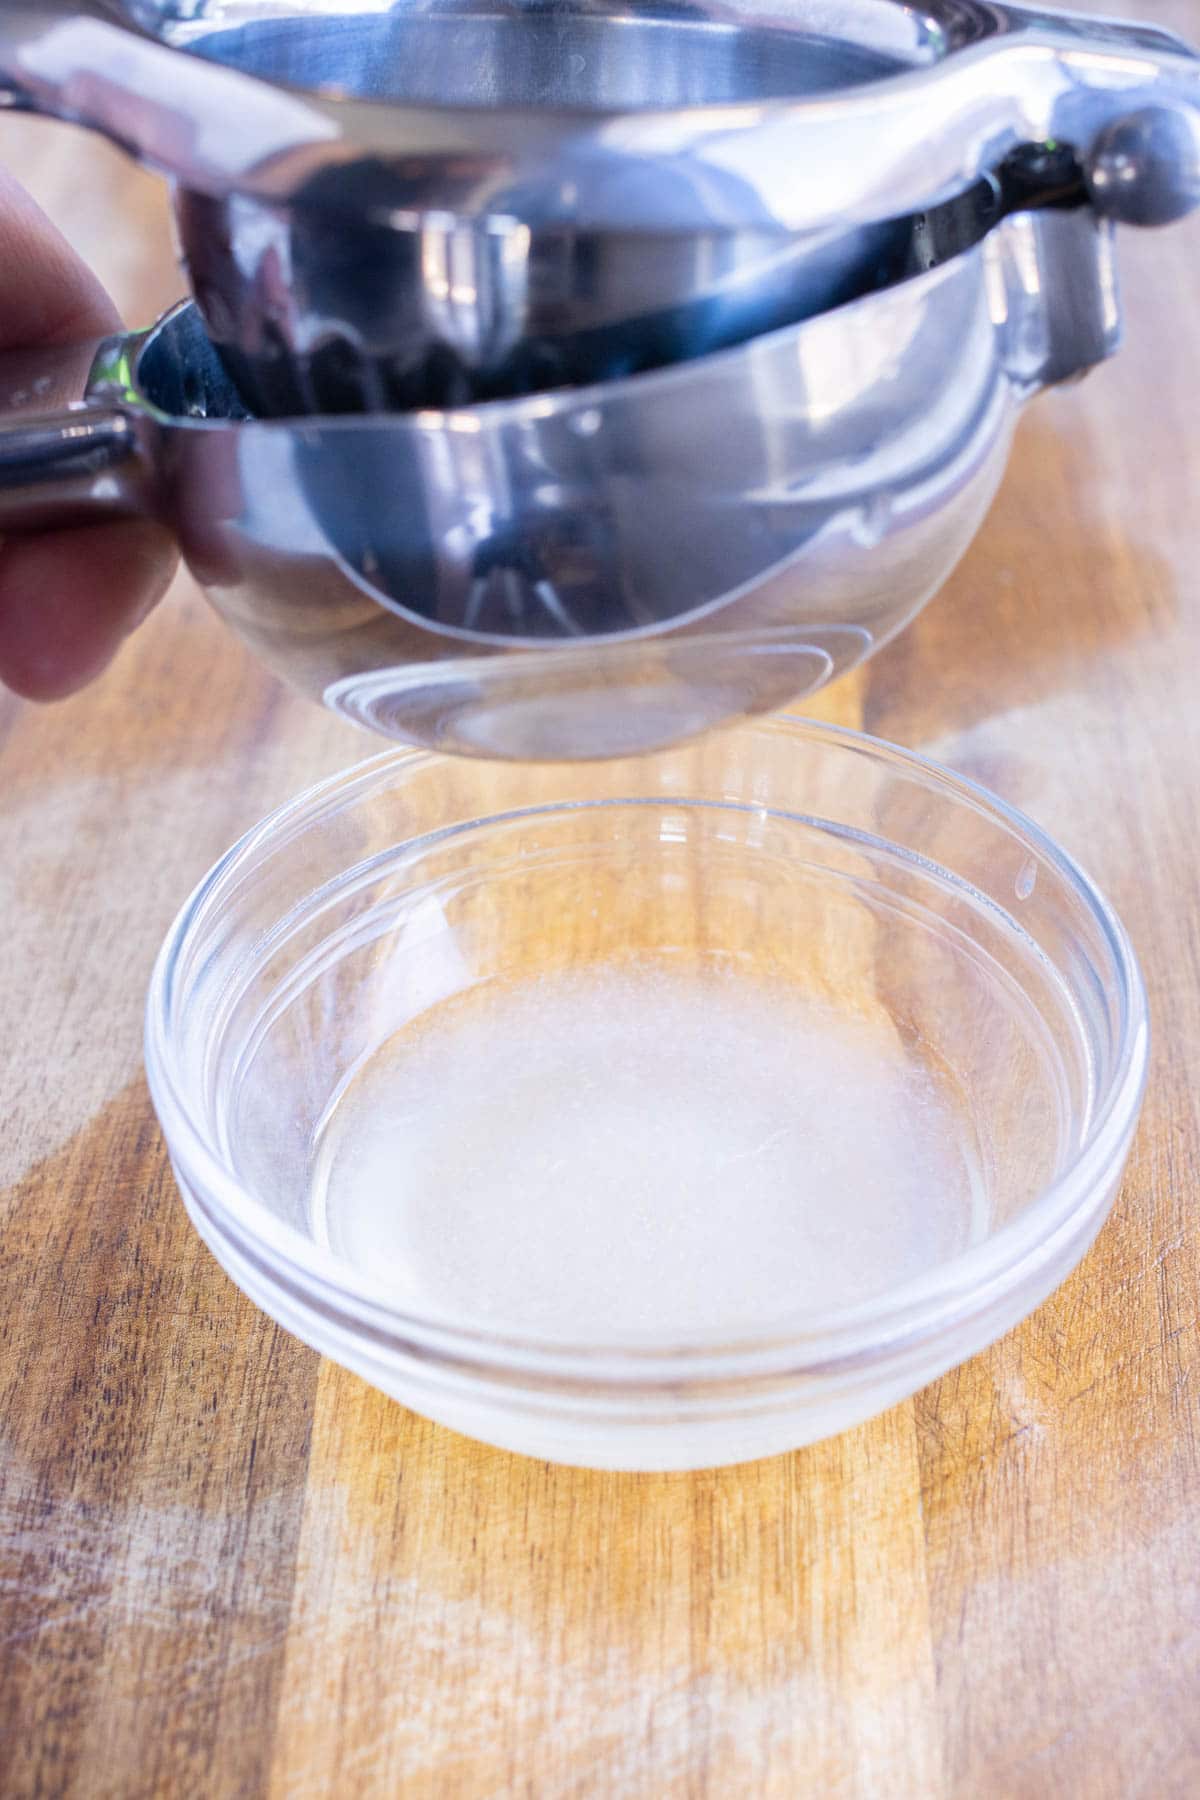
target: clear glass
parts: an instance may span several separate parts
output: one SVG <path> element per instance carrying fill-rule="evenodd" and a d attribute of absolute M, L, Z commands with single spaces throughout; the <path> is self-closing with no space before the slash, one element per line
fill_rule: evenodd
<path fill-rule="evenodd" d="M 1091 1242 L 1113 1200 L 1140 1107 L 1148 1051 L 1144 991 L 1125 933 L 1087 879 L 1036 827 L 973 785 L 897 749 L 830 728 L 782 718 L 625 763 L 520 767 L 392 751 L 299 797 L 238 844 L 201 884 L 167 937 L 148 998 L 147 1071 L 182 1193 L 197 1227 L 235 1282 L 294 1333 L 415 1409 L 478 1438 L 552 1460 L 629 1469 L 696 1468 L 778 1452 L 835 1432 L 898 1400 L 1007 1330 L 1060 1283 Z"/>

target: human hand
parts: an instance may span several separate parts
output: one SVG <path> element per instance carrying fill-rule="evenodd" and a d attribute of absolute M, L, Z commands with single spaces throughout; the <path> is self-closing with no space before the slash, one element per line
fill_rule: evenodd
<path fill-rule="evenodd" d="M 0 681 L 24 697 L 48 701 L 69 695 L 98 675 L 168 587 L 177 562 L 173 540 L 163 527 L 147 520 L 94 525 L 0 540 Z M 0 350 L 52 348 L 99 338 L 119 328 L 119 319 L 107 294 L 36 205 L 8 175 L 0 171 Z"/>

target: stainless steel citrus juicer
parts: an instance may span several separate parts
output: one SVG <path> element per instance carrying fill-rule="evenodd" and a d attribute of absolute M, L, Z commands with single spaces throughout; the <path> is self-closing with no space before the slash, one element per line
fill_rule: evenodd
<path fill-rule="evenodd" d="M 148 512 L 168 521 L 218 609 L 277 670 L 347 714 L 391 735 L 448 749 L 514 757 L 610 754 L 659 744 L 801 695 L 868 654 L 935 592 L 971 539 L 1000 476 L 1017 407 L 1040 387 L 1083 371 L 1114 348 L 1118 329 L 1109 227 L 1177 219 L 1200 200 L 1200 61 L 1161 32 L 959 0 L 786 3 L 763 19 L 737 5 L 398 6 L 269 0 L 68 6 L 55 4 L 0 5 L 0 79 L 12 103 L 97 128 L 169 176 L 194 300 L 145 333 L 8 377 L 8 421 L 0 435 L 0 527 L 33 530 L 96 514 Z"/>

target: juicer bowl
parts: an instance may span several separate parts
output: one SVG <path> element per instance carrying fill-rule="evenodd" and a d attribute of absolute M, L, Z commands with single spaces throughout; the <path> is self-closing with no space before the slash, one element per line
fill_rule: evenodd
<path fill-rule="evenodd" d="M 551 1460 L 617 1469 L 687 1469 L 778 1453 L 839 1431 L 892 1404 L 1000 1336 L 1044 1299 L 1084 1254 L 1112 1204 L 1138 1115 L 1147 1061 L 1146 998 L 1126 934 L 1089 881 L 1035 826 L 975 786 L 916 757 L 851 733 L 780 718 L 636 762 L 513 768 L 395 750 L 312 789 L 254 829 L 206 876 L 173 925 L 156 966 L 147 1010 L 146 1069 L 180 1188 L 195 1225 L 235 1282 L 277 1322 L 411 1408 L 488 1443 Z"/>
<path fill-rule="evenodd" d="M 1042 385 L 1078 373 L 1114 348 L 1118 332 L 1108 230 L 1085 209 L 1014 216 L 945 266 L 802 323 L 673 368 L 587 388 L 406 415 L 263 421 L 249 418 L 191 307 L 140 338 L 108 345 L 94 365 L 87 406 L 23 424 L 15 406 L 0 433 L 0 530 L 141 511 L 168 523 L 218 612 L 272 669 L 348 718 L 392 738 L 456 753 L 514 759 L 606 756 L 655 748 L 740 717 L 777 709 L 858 663 L 902 627 L 941 585 L 973 537 L 1001 475 L 1018 409 Z M 44 400 L 45 382 L 22 370 L 19 393 Z"/>

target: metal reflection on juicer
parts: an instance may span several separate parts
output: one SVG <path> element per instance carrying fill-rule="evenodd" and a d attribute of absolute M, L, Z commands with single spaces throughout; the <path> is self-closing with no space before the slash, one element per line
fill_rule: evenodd
<path fill-rule="evenodd" d="M 1113 351 L 1119 334 L 1110 227 L 1170 223 L 1200 200 L 1200 61 L 1161 31 L 962 0 L 835 0 L 819 9 L 787 0 L 763 19 L 740 7 L 452 4 L 346 7 L 298 0 L 0 4 L 0 78 L 8 103 L 98 129 L 169 178 L 192 299 L 147 332 L 8 372 L 0 450 L 0 529 L 49 529 L 82 517 L 153 515 L 169 525 L 217 609 L 271 666 L 307 692 L 387 735 L 448 750 L 506 757 L 599 756 L 649 748 L 801 697 L 886 642 L 940 586 L 974 535 L 1001 474 L 1018 408 L 1041 387 L 1079 374 Z"/>

